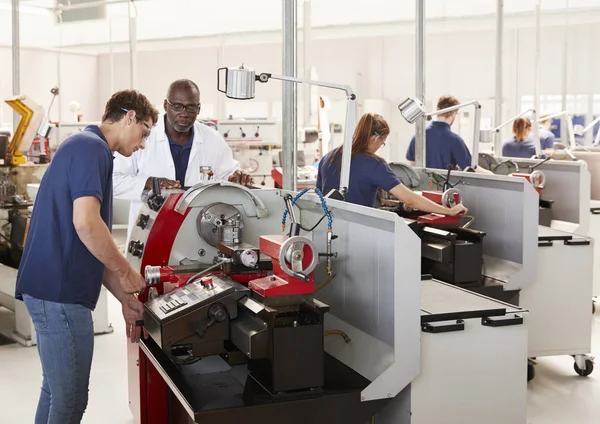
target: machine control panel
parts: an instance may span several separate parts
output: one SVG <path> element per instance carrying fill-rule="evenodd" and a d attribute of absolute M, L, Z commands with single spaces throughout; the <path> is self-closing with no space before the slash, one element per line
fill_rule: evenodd
<path fill-rule="evenodd" d="M 200 278 L 190 284 L 183 286 L 149 301 L 145 304 L 145 308 L 149 311 L 161 322 L 175 318 L 211 303 L 215 302 L 236 290 L 234 281 L 226 277 L 220 277 L 213 275 L 209 277 Z"/>

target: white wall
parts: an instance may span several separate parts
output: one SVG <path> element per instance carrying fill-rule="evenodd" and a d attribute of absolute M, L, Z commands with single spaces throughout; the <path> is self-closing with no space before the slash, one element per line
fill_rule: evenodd
<path fill-rule="evenodd" d="M 81 106 L 81 112 L 86 120 L 97 119 L 100 113 L 98 99 L 98 83 L 103 77 L 98 74 L 97 59 L 96 55 L 88 55 L 65 53 L 60 54 L 53 51 L 46 51 L 39 49 L 22 49 L 20 57 L 21 66 L 20 93 L 28 96 L 47 110 L 52 97 L 50 91 L 52 87 L 59 85 L 62 117 L 63 122 L 73 122 L 72 114 L 69 110 L 69 103 L 77 100 Z M 0 66 L 0 98 L 2 102 L 0 109 L 0 126 L 12 126 L 12 110 L 2 101 L 13 96 L 11 66 Z M 0 47 L 0 63 L 4 64 L 12 62 L 11 49 L 6 47 Z M 59 119 L 58 99 L 52 109 L 50 118 L 54 121 Z M 59 84 L 58 77 L 58 56 L 61 56 L 61 80 Z"/>
<path fill-rule="evenodd" d="M 415 128 L 403 122 L 395 106 L 407 96 L 414 95 L 415 78 L 414 53 L 414 34 L 330 40 L 318 40 L 312 47 L 312 64 L 316 68 L 320 80 L 349 84 L 354 87 L 361 105 L 363 99 L 385 99 L 392 105 L 388 119 L 392 127 L 390 152 L 392 160 L 403 160 L 405 151 Z M 221 118 L 219 102 L 232 102 L 216 91 L 216 69 L 220 66 L 236 66 L 243 62 L 260 72 L 279 72 L 281 68 L 281 45 L 276 43 L 251 45 L 225 46 L 221 60 L 219 47 L 201 47 L 183 50 L 143 51 L 138 54 L 139 67 L 138 88 L 149 96 L 154 103 L 161 105 L 168 84 L 175 79 L 185 77 L 198 81 L 202 92 L 202 102 L 214 105 L 215 117 Z M 436 98 L 443 94 L 454 94 L 464 101 L 476 99 L 483 103 L 483 117 L 493 117 L 495 69 L 495 31 L 491 28 L 477 31 L 470 30 L 428 34 L 426 48 L 426 95 L 430 109 L 434 106 Z M 520 111 L 520 95 L 533 94 L 535 33 L 532 29 L 509 28 L 505 33 L 504 74 L 504 115 L 507 119 Z M 568 72 L 569 93 L 588 93 L 591 89 L 600 94 L 600 81 L 592 79 L 600 60 L 593 52 L 594 42 L 600 35 L 600 29 L 590 24 L 569 27 L 570 45 L 569 54 L 572 59 Z M 542 32 L 541 94 L 560 94 L 562 90 L 562 42 L 564 29 L 560 27 L 547 27 Z M 253 103 L 258 109 L 266 102 L 278 106 L 281 100 L 281 85 L 277 80 L 257 86 L 255 100 L 246 103 L 250 108 Z M 128 54 L 118 52 L 115 56 L 114 89 L 127 87 L 129 82 Z M 332 121 L 343 124 L 344 108 L 344 97 L 342 92 L 320 89 L 320 93 L 327 95 L 337 104 Z M 99 74 L 101 81 L 107 81 L 109 55 L 99 55 Z M 108 98 L 110 91 L 103 83 L 99 90 L 98 107 Z M 460 129 L 469 143 L 472 132 L 468 118 Z"/>

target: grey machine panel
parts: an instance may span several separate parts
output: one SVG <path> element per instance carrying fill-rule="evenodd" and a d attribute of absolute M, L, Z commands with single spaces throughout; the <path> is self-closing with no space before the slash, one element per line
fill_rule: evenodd
<path fill-rule="evenodd" d="M 522 288 L 534 282 L 537 265 L 538 202 L 538 194 L 526 179 L 497 175 L 487 175 L 463 172 L 452 172 L 451 180 L 462 193 L 463 203 L 469 210 L 468 214 L 476 219 L 471 228 L 487 233 L 483 242 L 484 264 L 483 274 L 490 278 L 504 282 L 507 290 Z M 446 171 L 414 168 L 420 179 L 419 186 L 414 190 L 433 190 L 428 184 L 432 173 L 445 175 Z M 389 164 L 394 172 L 403 172 L 400 165 Z"/>
<path fill-rule="evenodd" d="M 419 353 L 419 322 L 420 240 L 404 221 L 394 213 L 328 199 L 327 204 L 333 216 L 333 232 L 340 237 L 333 241 L 333 251 L 339 254 L 333 262 L 334 280 L 314 296 L 330 306 L 330 311 L 325 317 L 325 330 L 343 330 L 353 341 L 347 345 L 341 337 L 327 337 L 325 341 L 326 351 L 373 382 L 362 393 L 363 401 L 393 397 L 408 385 L 418 373 Z M 300 210 L 300 220 L 305 228 L 312 227 L 323 215 L 319 198 L 313 195 L 306 195 L 296 203 Z M 327 227 L 325 220 L 313 233 L 313 239 L 319 251 L 324 253 Z M 318 267 L 315 273 L 315 280 L 318 284 L 326 278 L 323 267 Z"/>
<path fill-rule="evenodd" d="M 543 191 L 543 199 L 553 201 L 552 208 L 552 219 L 579 224 L 578 234 L 587 234 L 589 226 L 589 204 L 591 189 L 591 179 L 588 167 L 584 161 L 550 160 L 540 165 L 535 169 L 542 171 L 547 179 Z M 523 159 L 511 159 L 519 166 L 520 172 L 527 172 L 528 167 L 537 164 L 541 160 Z M 508 168 L 501 166 L 502 170 L 508 173 Z"/>

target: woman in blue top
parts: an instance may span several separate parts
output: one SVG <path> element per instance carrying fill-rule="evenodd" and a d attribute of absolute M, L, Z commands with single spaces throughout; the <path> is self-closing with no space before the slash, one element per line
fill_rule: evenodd
<path fill-rule="evenodd" d="M 530 158 L 536 154 L 534 142 L 528 139 L 532 129 L 532 125 L 529 119 L 523 118 L 517 118 L 513 124 L 513 132 L 514 136 L 512 138 L 505 142 L 502 148 L 502 156 L 506 157 L 523 158 Z"/>
<path fill-rule="evenodd" d="M 387 122 L 379 115 L 367 113 L 362 116 L 357 125 L 353 135 L 349 190 L 346 196 L 348 202 L 371 207 L 375 205 L 378 187 L 385 190 L 407 206 L 425 212 L 453 216 L 466 213 L 467 209 L 462 205 L 458 205 L 450 209 L 437 204 L 403 186 L 400 181 L 387 164 L 384 159 L 375 154 L 383 146 L 390 131 Z M 342 152 L 342 145 L 327 154 L 320 162 L 316 186 L 325 194 L 329 193 L 332 189 L 339 189 Z"/>

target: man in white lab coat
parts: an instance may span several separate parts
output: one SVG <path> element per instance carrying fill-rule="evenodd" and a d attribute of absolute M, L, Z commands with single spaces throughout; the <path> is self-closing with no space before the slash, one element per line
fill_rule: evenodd
<path fill-rule="evenodd" d="M 160 117 L 147 140 L 143 150 L 139 150 L 127 158 L 116 153 L 114 163 L 113 184 L 114 198 L 131 200 L 128 229 L 128 240 L 142 205 L 141 198 L 143 191 L 151 189 L 153 177 L 161 178 L 161 188 L 191 187 L 201 181 L 200 167 L 205 166 L 211 167 L 214 174 L 213 180 L 226 180 L 242 184 L 251 184 L 251 178 L 239 170 L 239 164 L 233 157 L 231 149 L 217 131 L 196 121 L 200 108 L 200 93 L 197 85 L 190 80 L 182 79 L 174 82 L 170 85 L 164 103 L 165 115 Z"/>

